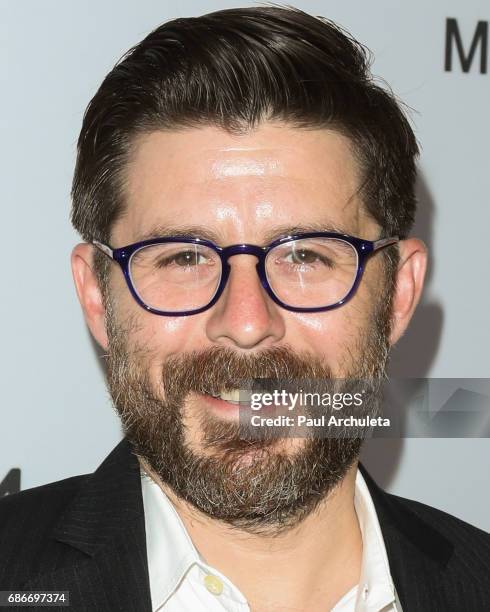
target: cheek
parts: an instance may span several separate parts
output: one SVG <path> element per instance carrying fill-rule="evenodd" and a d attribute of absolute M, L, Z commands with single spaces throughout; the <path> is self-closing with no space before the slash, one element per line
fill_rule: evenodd
<path fill-rule="evenodd" d="M 173 355 L 177 355 L 186 350 L 186 341 L 189 336 L 190 323 L 187 317 L 164 317 L 145 312 L 142 308 L 140 314 L 133 313 L 133 323 L 131 327 L 131 343 L 138 348 L 138 360 L 140 368 L 146 370 L 157 394 L 162 393 L 160 388 L 162 373 L 162 367 L 167 358 Z"/>
<path fill-rule="evenodd" d="M 130 292 L 121 273 L 111 280 L 114 307 L 117 313 L 117 320 L 123 321 L 131 336 L 131 342 L 144 350 L 152 359 L 161 360 L 171 354 L 185 350 L 186 342 L 190 335 L 193 324 L 192 317 L 171 317 L 156 315 L 147 311 L 136 302 Z"/>
<path fill-rule="evenodd" d="M 345 340 L 352 332 L 352 323 L 349 323 L 343 313 L 339 311 L 332 311 L 325 313 L 294 313 L 295 325 L 295 331 L 291 332 L 290 337 L 298 348 L 303 344 L 308 348 L 316 353 L 322 353 L 329 356 L 334 350 L 334 354 L 338 351 L 339 347 L 345 344 Z"/>
<path fill-rule="evenodd" d="M 366 301 L 359 296 L 359 299 L 354 299 L 344 306 L 334 310 L 316 314 L 300 313 L 290 313 L 294 316 L 290 327 L 289 341 L 295 349 L 310 351 L 325 358 L 334 369 L 336 365 L 341 365 L 346 359 L 350 359 L 350 354 L 355 348 L 361 333 L 368 325 L 368 315 Z"/>
<path fill-rule="evenodd" d="M 173 317 L 161 316 L 145 312 L 142 308 L 140 313 L 137 317 L 138 322 L 135 335 L 135 339 L 140 345 L 145 347 L 149 353 L 154 354 L 156 359 L 160 361 L 173 354 L 180 353 L 186 350 L 186 344 L 190 334 L 191 324 L 190 317 Z"/>
<path fill-rule="evenodd" d="M 132 342 L 138 345 L 144 355 L 144 360 L 152 378 L 156 381 L 160 380 L 162 367 L 167 359 L 171 357 L 180 357 L 184 353 L 189 353 L 193 351 L 201 351 L 205 348 L 209 348 L 210 344 L 204 333 L 206 312 L 199 315 L 176 317 L 159 316 L 149 313 L 140 308 L 141 312 L 135 316 L 135 324 L 132 328 Z"/>

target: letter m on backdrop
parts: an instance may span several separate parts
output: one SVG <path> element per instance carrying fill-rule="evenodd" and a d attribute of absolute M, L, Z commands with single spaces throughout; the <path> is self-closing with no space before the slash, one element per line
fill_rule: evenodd
<path fill-rule="evenodd" d="M 445 71 L 451 71 L 453 64 L 453 49 L 455 49 L 459 58 L 462 70 L 465 74 L 470 71 L 473 61 L 477 55 L 477 51 L 479 48 L 480 67 L 479 72 L 483 74 L 487 74 L 488 48 L 488 21 L 478 21 L 469 49 L 466 53 L 457 21 L 455 18 L 446 18 L 446 25 L 445 54 Z"/>

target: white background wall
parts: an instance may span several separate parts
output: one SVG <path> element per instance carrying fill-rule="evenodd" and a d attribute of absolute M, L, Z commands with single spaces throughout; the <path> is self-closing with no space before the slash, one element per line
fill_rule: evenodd
<path fill-rule="evenodd" d="M 112 410 L 97 352 L 86 328 L 73 286 L 69 262 L 70 251 L 79 239 L 69 224 L 69 193 L 75 157 L 75 145 L 86 105 L 113 64 L 130 47 L 163 21 L 180 16 L 192 16 L 223 8 L 255 4 L 250 2 L 210 1 L 190 2 L 91 0 L 80 3 L 49 0 L 0 1 L 0 193 L 2 266 L 0 312 L 0 481 L 12 466 L 22 468 L 22 489 L 95 469 L 121 437 L 117 416 Z M 490 376 L 489 275 L 490 180 L 489 147 L 490 75 L 479 73 L 476 59 L 470 73 L 463 74 L 456 58 L 453 72 L 444 72 L 445 18 L 456 17 L 468 51 L 478 20 L 490 21 L 490 5 L 485 0 L 441 1 L 363 0 L 310 2 L 298 0 L 295 5 L 309 12 L 334 19 L 372 50 L 376 58 L 373 68 L 413 110 L 412 118 L 422 149 L 419 184 L 420 208 L 414 233 L 425 240 L 431 249 L 431 264 L 425 296 L 410 330 L 393 352 L 393 375 L 486 378 Z M 391 491 L 438 507 L 490 531 L 488 464 L 489 439 L 394 439 L 370 441 L 363 452 L 363 461 L 379 483 Z"/>

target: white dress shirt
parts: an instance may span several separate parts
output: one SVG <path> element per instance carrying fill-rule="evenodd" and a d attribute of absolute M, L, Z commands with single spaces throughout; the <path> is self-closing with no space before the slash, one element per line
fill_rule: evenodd
<path fill-rule="evenodd" d="M 181 519 L 170 500 L 150 476 L 141 470 L 150 587 L 153 612 L 251 612 L 247 600 L 236 586 L 223 574 L 206 563 L 196 549 Z M 330 612 L 402 612 L 391 576 L 384 542 L 372 499 L 362 474 L 358 470 L 356 476 L 354 502 L 363 542 L 360 582 L 341 598 Z"/>

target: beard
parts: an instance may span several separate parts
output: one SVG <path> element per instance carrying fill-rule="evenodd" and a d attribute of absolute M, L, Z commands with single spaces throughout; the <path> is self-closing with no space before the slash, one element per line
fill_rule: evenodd
<path fill-rule="evenodd" d="M 288 345 L 272 347 L 253 354 L 240 354 L 229 348 L 218 346 L 171 356 L 162 365 L 157 389 L 151 380 L 149 364 L 153 353 L 146 347 L 128 341 L 138 326 L 132 316 L 119 324 L 109 295 L 106 304 L 106 322 L 109 341 L 107 360 L 107 380 L 112 400 L 133 451 L 175 495 L 206 515 L 250 534 L 276 535 L 297 526 L 336 488 L 358 457 L 362 446 L 364 434 L 332 437 L 307 437 L 293 441 L 265 435 L 255 439 L 241 436 L 240 423 L 215 417 L 204 407 L 186 404 L 189 394 L 215 392 L 227 388 L 240 388 L 244 380 L 261 378 L 289 380 L 295 379 L 332 380 L 334 376 L 330 367 L 319 357 L 308 352 L 296 352 Z M 391 300 L 385 300 L 374 309 L 369 326 L 348 349 L 349 365 L 340 373 L 350 391 L 353 378 L 369 383 L 371 400 L 376 397 L 380 382 L 385 376 L 389 347 Z M 372 409 L 376 401 L 366 401 L 364 413 Z M 198 439 L 190 434 L 192 424 Z"/>

